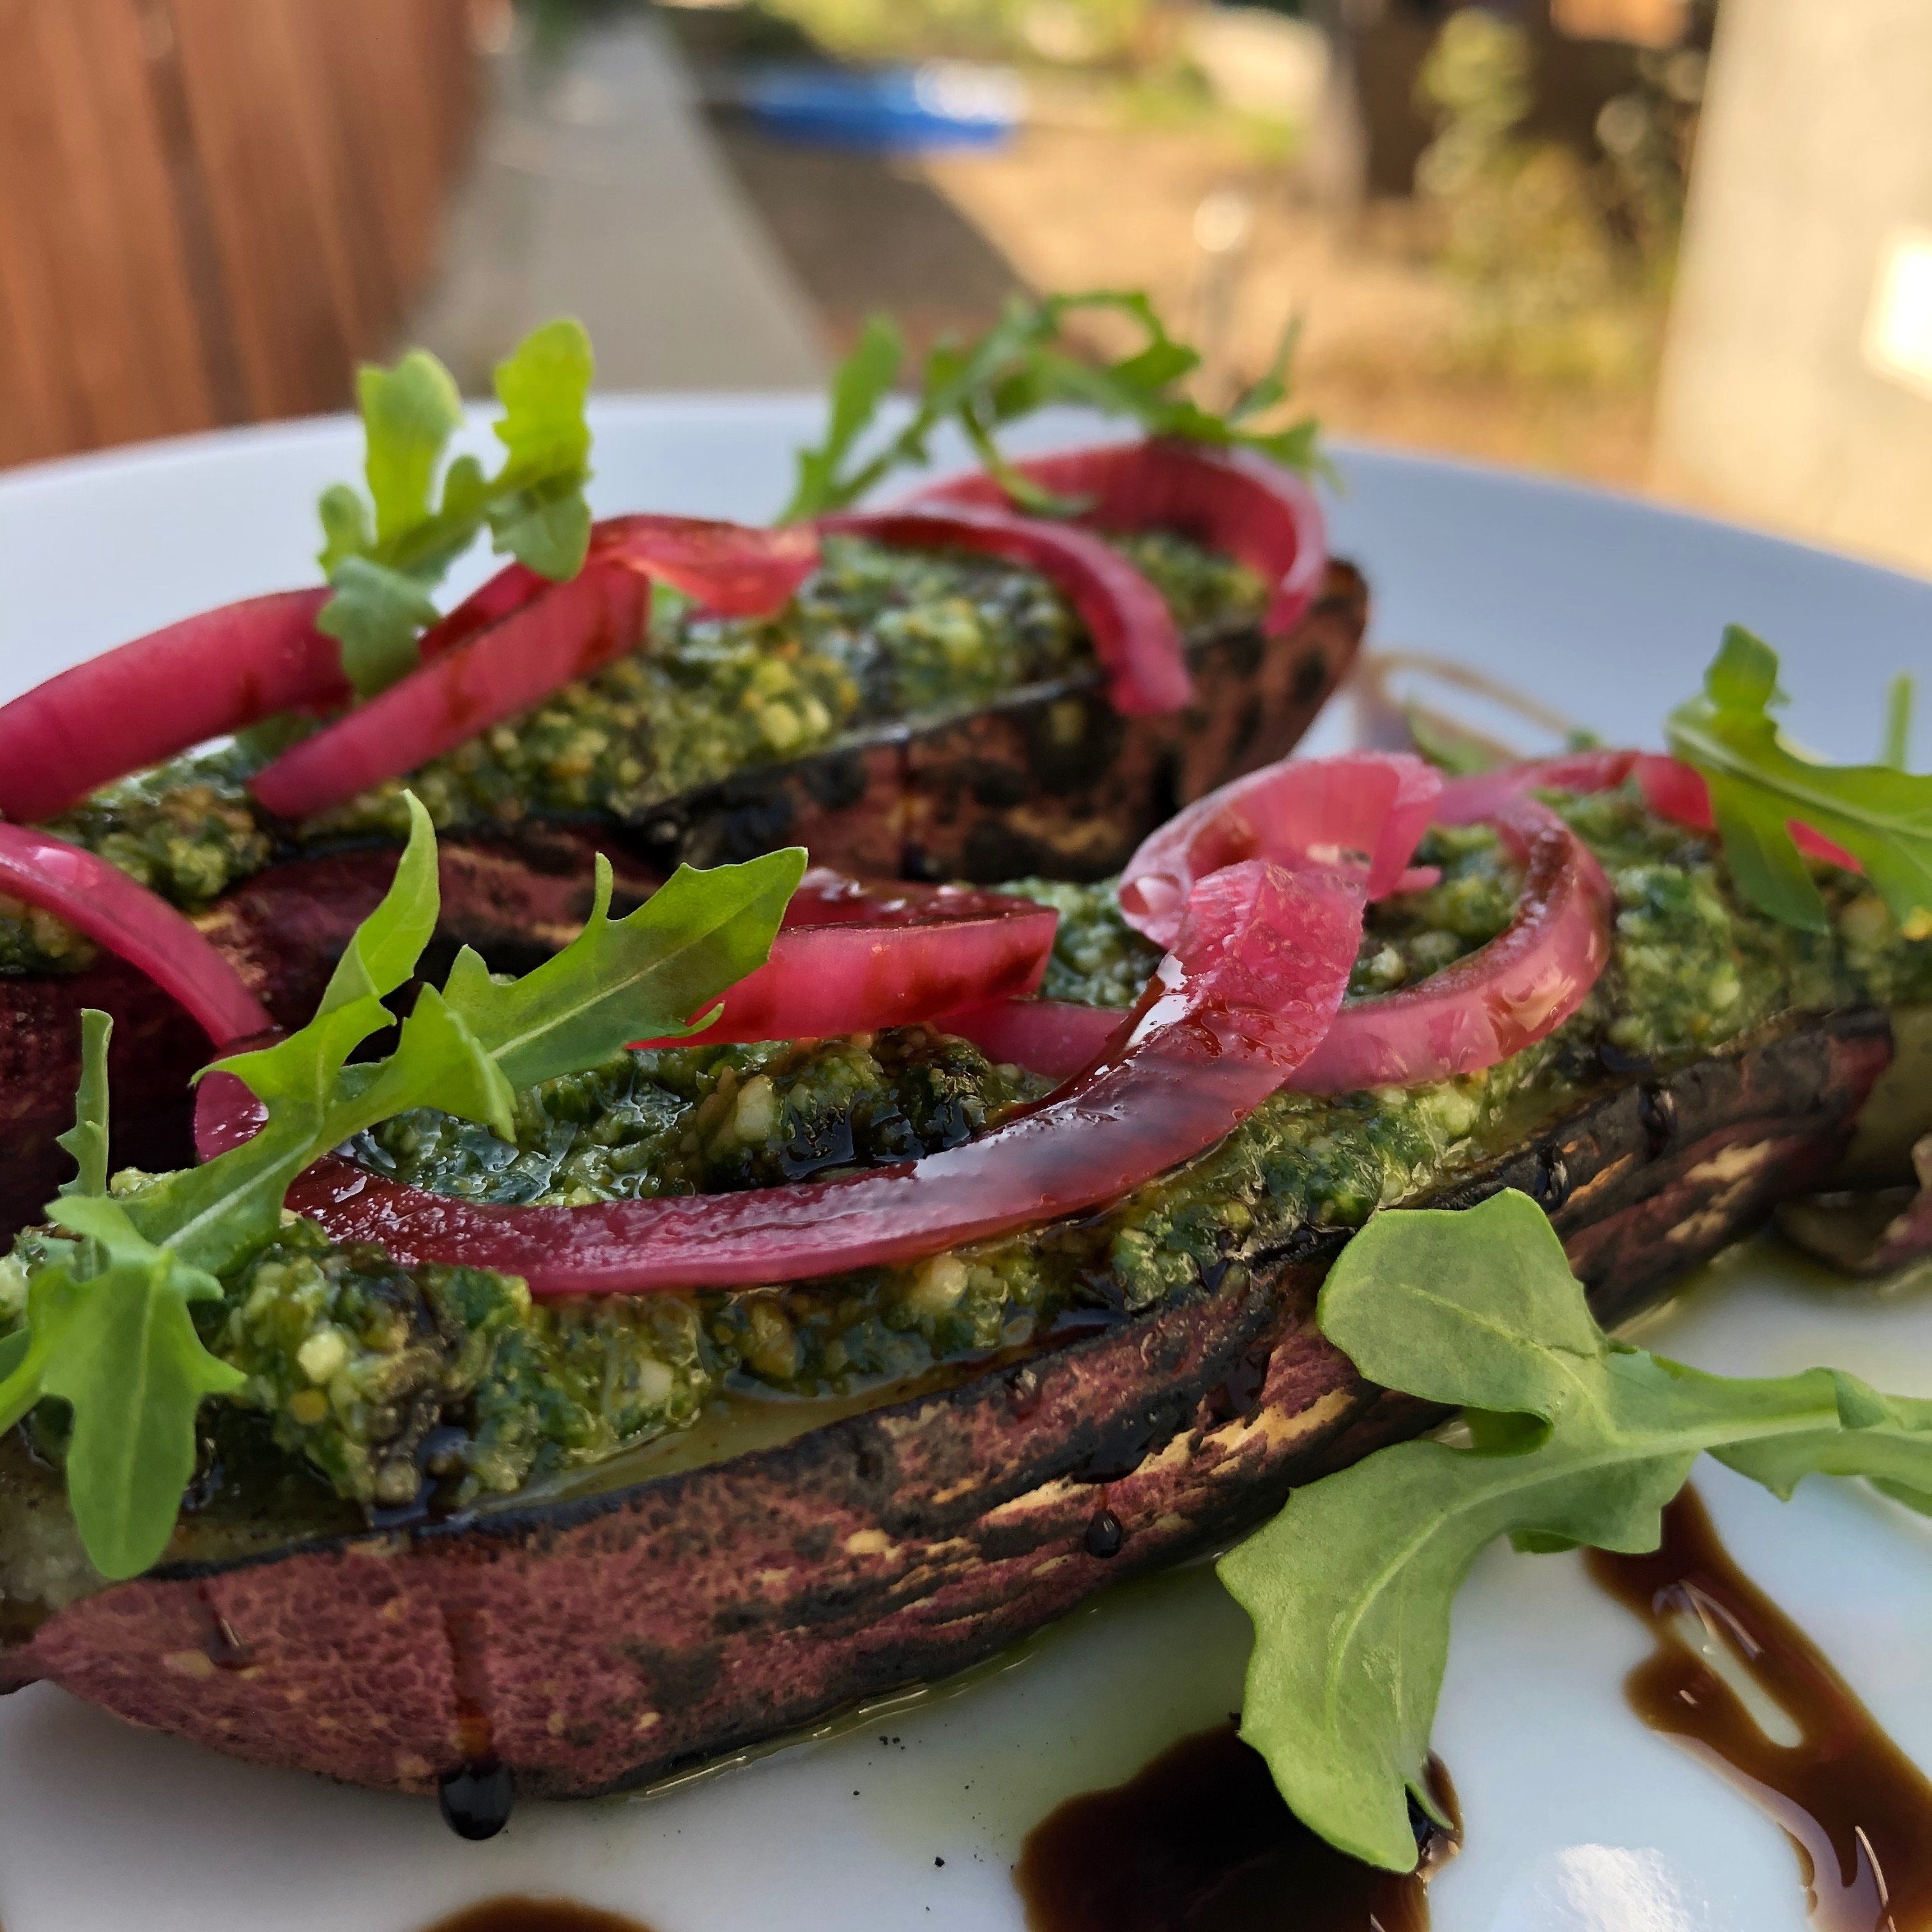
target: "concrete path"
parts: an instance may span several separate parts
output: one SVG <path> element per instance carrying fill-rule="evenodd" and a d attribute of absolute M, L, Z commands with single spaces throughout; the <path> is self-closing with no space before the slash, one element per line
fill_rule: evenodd
<path fill-rule="evenodd" d="M 441 275 L 404 332 L 444 358 L 468 392 L 487 389 L 490 365 L 528 328 L 554 314 L 574 314 L 589 328 L 597 350 L 598 387 L 607 389 L 745 389 L 817 386 L 824 368 L 811 307 L 711 147 L 688 75 L 668 35 L 645 20 L 584 29 L 554 62 L 538 59 L 518 36 L 490 64 L 492 100 L 479 130 L 473 172 L 452 212 Z"/>

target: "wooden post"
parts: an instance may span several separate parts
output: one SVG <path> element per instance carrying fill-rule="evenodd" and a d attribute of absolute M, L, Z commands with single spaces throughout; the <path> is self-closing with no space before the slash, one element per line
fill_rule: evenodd
<path fill-rule="evenodd" d="M 1655 476 L 1659 485 L 1816 538 L 1932 568 L 1932 10 L 1921 0 L 1725 0 L 1719 15 L 1655 427 Z"/>

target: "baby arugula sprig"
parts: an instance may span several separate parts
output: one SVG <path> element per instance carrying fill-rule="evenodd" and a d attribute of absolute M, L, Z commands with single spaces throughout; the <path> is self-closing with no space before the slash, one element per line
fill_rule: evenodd
<path fill-rule="evenodd" d="M 890 316 L 873 315 L 834 379 L 825 435 L 820 444 L 799 451 L 796 488 L 780 520 L 802 520 L 852 506 L 897 468 L 927 463 L 930 436 L 944 424 L 953 424 L 1016 502 L 1048 515 L 1070 508 L 1016 472 L 999 451 L 994 433 L 1021 417 L 1056 403 L 1076 405 L 1136 421 L 1149 435 L 1178 437 L 1222 448 L 1249 448 L 1304 472 L 1318 467 L 1316 422 L 1308 416 L 1276 429 L 1259 426 L 1285 404 L 1299 326 L 1286 331 L 1272 366 L 1222 414 L 1205 409 L 1180 386 L 1202 367 L 1199 352 L 1172 336 L 1144 292 L 1096 290 L 1032 299 L 1011 297 L 998 322 L 980 337 L 963 344 L 943 340 L 928 352 L 910 420 L 882 442 L 868 437 L 906 359 L 904 336 Z M 1068 318 L 1099 310 L 1124 316 L 1141 332 L 1139 346 L 1119 359 L 1096 362 L 1081 354 L 1067 334 Z"/>
<path fill-rule="evenodd" d="M 62 1398 L 73 1410 L 66 1479 L 74 1516 L 90 1560 L 107 1577 L 128 1577 L 149 1568 L 164 1550 L 195 1459 L 195 1418 L 202 1398 L 232 1390 L 242 1378 L 204 1347 L 194 1328 L 190 1304 L 221 1295 L 220 1279 L 278 1234 L 286 1187 L 307 1166 L 365 1127 L 415 1107 L 435 1107 L 514 1137 L 511 1108 L 516 1089 L 596 1064 L 633 1038 L 678 1034 L 722 992 L 764 962 L 806 861 L 797 848 L 704 872 L 683 867 L 643 906 L 622 920 L 609 917 L 612 874 L 601 857 L 589 922 L 572 944 L 520 980 L 495 980 L 473 950 L 460 952 L 443 988 L 421 990 L 387 1057 L 351 1063 L 356 1048 L 394 1022 L 383 1000 L 409 982 L 435 928 L 439 908 L 436 842 L 426 812 L 411 796 L 412 832 L 388 893 L 354 934 L 310 1024 L 280 1041 L 217 1063 L 246 1083 L 267 1109 L 256 1138 L 202 1166 L 111 1192 L 106 1175 L 106 1016 L 88 1016 L 76 1128 L 62 1138 L 80 1172 L 46 1212 L 61 1233 L 28 1280 L 26 1327 L 0 1341 L 0 1431 L 45 1396 Z"/>
<path fill-rule="evenodd" d="M 1660 1515 L 1705 1452 L 1786 1498 L 1807 1474 L 1866 1477 L 1911 1508 L 1932 1514 L 1932 1402 L 1883 1396 L 1850 1375 L 1822 1367 L 1775 1379 L 1730 1378 L 1706 1374 L 1609 1338 L 1595 1324 L 1551 1225 L 1527 1196 L 1507 1190 L 1472 1210 L 1384 1212 L 1351 1239 L 1323 1286 L 1316 1310 L 1319 1328 L 1374 1383 L 1463 1410 L 1473 1446 L 1424 1439 L 1388 1447 L 1294 1493 L 1275 1521 L 1221 1560 L 1219 1574 L 1256 1627 L 1240 1727 L 1298 1815 L 1346 1852 L 1394 1870 L 1412 1870 L 1417 1856 L 1408 1799 L 1436 1812 L 1424 1774 L 1456 1592 L 1480 1552 L 1503 1534 L 1525 1550 L 1653 1550 L 1660 1541 Z"/>
<path fill-rule="evenodd" d="M 439 616 L 430 595 L 451 565 L 487 526 L 496 548 L 554 581 L 574 577 L 586 556 L 592 518 L 584 493 L 591 438 L 584 412 L 594 367 L 590 340 L 578 322 L 559 319 L 536 329 L 495 371 L 495 388 L 504 412 L 494 428 L 506 453 L 494 476 L 466 454 L 442 467 L 449 441 L 464 420 L 460 396 L 448 370 L 427 350 L 410 350 L 392 369 L 365 364 L 358 374 L 358 403 L 365 430 L 367 500 L 350 484 L 335 484 L 324 492 L 319 506 L 326 541 L 318 560 L 334 592 L 317 620 L 320 628 L 341 641 L 344 671 L 359 697 L 375 695 L 415 667 L 418 634 Z"/>
<path fill-rule="evenodd" d="M 1932 778 L 1905 770 L 1911 682 L 1901 676 L 1891 688 L 1883 763 L 1864 766 L 1828 766 L 1804 755 L 1785 741 L 1769 711 L 1786 700 L 1778 686 L 1778 658 L 1770 647 L 1741 626 L 1727 626 L 1719 654 L 1706 674 L 1704 692 L 1669 714 L 1665 731 L 1671 751 L 1704 774 L 1730 866 L 1742 892 L 1762 912 L 1798 928 L 1828 931 L 1828 908 L 1789 829 L 1794 819 L 1834 842 L 1856 858 L 1909 938 L 1932 938 Z"/>

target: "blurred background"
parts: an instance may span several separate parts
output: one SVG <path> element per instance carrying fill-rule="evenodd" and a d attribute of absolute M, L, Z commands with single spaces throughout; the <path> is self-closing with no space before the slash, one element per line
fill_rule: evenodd
<path fill-rule="evenodd" d="M 1284 0 L 1268 7 L 1160 0 L 0 0 L 0 464 L 344 405 L 356 360 L 423 341 L 479 391 L 494 361 L 538 320 L 568 311 L 590 327 L 605 388 L 766 389 L 815 386 L 874 309 L 896 312 L 916 345 L 986 326 L 1010 291 L 1140 286 L 1205 353 L 1204 388 L 1218 400 L 1259 373 L 1288 320 L 1304 318 L 1298 389 L 1330 430 L 1634 488 L 1932 572 L 1932 0 Z"/>

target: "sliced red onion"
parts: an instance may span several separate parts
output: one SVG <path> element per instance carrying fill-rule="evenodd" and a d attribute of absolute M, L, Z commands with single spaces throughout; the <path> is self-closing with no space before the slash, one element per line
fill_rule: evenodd
<path fill-rule="evenodd" d="M 144 973 L 185 1009 L 218 1046 L 268 1030 L 274 1023 L 230 962 L 182 914 L 97 854 L 30 828 L 0 822 L 0 893 L 49 912 Z"/>
<path fill-rule="evenodd" d="M 502 1207 L 464 1202 L 404 1186 L 332 1155 L 301 1176 L 288 1194 L 289 1207 L 316 1218 L 338 1240 L 374 1240 L 405 1264 L 437 1260 L 493 1267 L 524 1276 L 539 1295 L 742 1287 L 915 1258 L 1120 1198 L 1142 1181 L 1214 1144 L 1279 1086 L 1326 1029 L 1345 988 L 1360 937 L 1361 880 L 1250 861 L 1201 881 L 1180 935 L 1114 1051 L 1043 1102 L 978 1141 L 901 1166 L 829 1182 L 573 1208 Z M 242 1089 L 204 1082 L 196 1128 L 204 1151 L 219 1149 L 253 1131 Z"/>
<path fill-rule="evenodd" d="M 425 635 L 422 664 L 386 692 L 287 752 L 256 777 L 250 788 L 264 807 L 284 818 L 298 820 L 332 808 L 370 786 L 406 773 L 634 650 L 644 638 L 650 581 L 664 580 L 722 612 L 746 615 L 782 608 L 817 562 L 817 539 L 809 531 L 762 530 L 700 519 L 640 516 L 610 520 L 595 527 L 587 562 L 575 578 L 548 584 L 516 566 L 500 572 Z"/>
<path fill-rule="evenodd" d="M 1441 824 L 1490 823 L 1525 867 L 1524 884 L 1510 926 L 1472 954 L 1407 988 L 1344 1004 L 1325 1038 L 1288 1083 L 1303 1091 L 1339 1093 L 1383 1085 L 1417 1085 L 1487 1068 L 1548 1035 L 1580 1007 L 1610 957 L 1613 894 L 1598 860 L 1553 812 L 1529 798 L 1458 794 L 1447 788 L 1436 815 Z"/>
<path fill-rule="evenodd" d="M 376 697 L 292 747 L 257 775 L 249 788 L 265 808 L 286 819 L 298 820 L 337 806 L 370 787 L 404 775 L 533 705 L 564 684 L 591 675 L 635 647 L 644 632 L 649 587 L 626 568 L 593 561 L 573 579 L 549 586 L 507 616 L 422 664 Z"/>
<path fill-rule="evenodd" d="M 1145 715 L 1178 710 L 1190 700 L 1192 688 L 1178 630 L 1166 603 L 1150 582 L 1098 537 L 1066 524 L 1020 516 L 1002 508 L 973 508 L 936 505 L 893 511 L 842 513 L 820 520 L 823 531 L 862 536 L 886 545 L 953 546 L 1022 562 L 1036 568 L 1065 593 L 1088 631 L 1099 662 L 1108 676 L 1110 701 L 1124 715 Z"/>
<path fill-rule="evenodd" d="M 998 893 L 955 887 L 871 885 L 817 868 L 806 874 L 790 903 L 767 962 L 727 992 L 720 1020 L 698 1035 L 646 1044 L 686 1045 L 824 1037 L 939 1019 L 965 1006 L 1020 997 L 1038 986 L 1051 952 L 1058 914 L 1036 902 Z"/>
<path fill-rule="evenodd" d="M 817 533 L 808 526 L 755 528 L 728 522 L 668 515 L 632 514 L 604 520 L 593 526 L 590 554 L 634 570 L 653 581 L 666 584 L 718 616 L 752 617 L 772 615 L 783 609 L 819 562 Z"/>
<path fill-rule="evenodd" d="M 1066 1002 L 1021 998 L 952 1014 L 944 1019 L 945 1030 L 974 1044 L 995 1063 L 1015 1064 L 1055 1080 L 1070 1079 L 1099 1058 L 1131 1016 L 1126 1011 Z"/>
<path fill-rule="evenodd" d="M 1188 807 L 1143 841 L 1123 872 L 1119 902 L 1126 922 L 1156 944 L 1166 944 L 1174 934 L 1195 881 L 1220 867 L 1257 856 L 1290 866 L 1332 866 L 1347 854 L 1367 860 L 1370 898 L 1413 886 L 1407 863 L 1432 816 L 1442 785 L 1441 776 L 1420 759 L 1404 753 L 1365 752 L 1328 758 L 1280 761 L 1225 785 Z"/>
<path fill-rule="evenodd" d="M 20 822 L 38 821 L 69 808 L 100 785 L 288 710 L 328 707 L 346 701 L 350 690 L 340 669 L 340 645 L 313 628 L 329 591 L 322 588 L 259 597 L 208 610 L 122 645 L 58 674 L 0 708 L 0 814 Z"/>
<path fill-rule="evenodd" d="M 1106 445 L 1016 463 L 1015 470 L 1051 494 L 1082 505 L 1074 520 L 1102 531 L 1121 534 L 1168 530 L 1246 565 L 1268 583 L 1271 596 L 1263 628 L 1270 637 L 1282 634 L 1298 623 L 1322 586 L 1328 562 L 1325 528 L 1318 501 L 1306 479 L 1250 452 L 1221 452 L 1179 440 L 1158 439 L 1135 443 Z M 918 492 L 913 501 L 1011 507 L 1011 500 L 995 478 L 980 471 L 944 481 Z"/>

